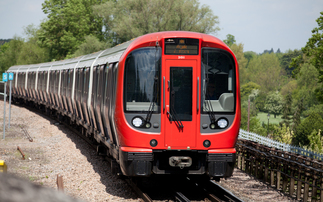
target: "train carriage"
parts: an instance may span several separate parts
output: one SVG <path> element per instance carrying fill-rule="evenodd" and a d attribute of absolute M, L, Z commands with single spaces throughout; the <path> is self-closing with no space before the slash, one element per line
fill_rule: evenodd
<path fill-rule="evenodd" d="M 88 55 L 67 60 L 35 65 L 16 66 L 9 68 L 8 72 L 15 72 L 15 83 L 13 93 L 14 100 L 36 103 L 46 110 L 50 110 L 56 115 L 80 127 L 83 134 L 94 139 L 99 143 L 98 150 L 113 159 L 112 164 L 112 170 L 127 176 L 145 176 L 165 174 L 206 175 L 216 178 L 227 177 L 232 175 L 235 162 L 235 146 L 240 125 L 240 99 L 238 66 L 237 61 L 232 51 L 221 41 L 215 37 L 199 33 L 180 31 L 172 31 L 147 34 L 112 48 Z"/>

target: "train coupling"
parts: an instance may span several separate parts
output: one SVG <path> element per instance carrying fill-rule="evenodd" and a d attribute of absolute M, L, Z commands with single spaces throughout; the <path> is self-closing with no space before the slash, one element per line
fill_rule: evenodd
<path fill-rule="evenodd" d="M 173 167 L 180 167 L 182 169 L 185 167 L 190 167 L 192 164 L 192 159 L 191 157 L 179 156 L 171 156 L 169 159 L 169 165 Z"/>

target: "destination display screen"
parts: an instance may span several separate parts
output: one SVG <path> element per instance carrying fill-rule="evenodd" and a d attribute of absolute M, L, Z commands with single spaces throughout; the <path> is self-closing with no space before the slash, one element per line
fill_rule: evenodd
<path fill-rule="evenodd" d="M 198 55 L 199 53 L 199 40 L 197 39 L 184 39 L 174 38 L 172 39 L 165 39 L 165 54 L 168 55 Z"/>

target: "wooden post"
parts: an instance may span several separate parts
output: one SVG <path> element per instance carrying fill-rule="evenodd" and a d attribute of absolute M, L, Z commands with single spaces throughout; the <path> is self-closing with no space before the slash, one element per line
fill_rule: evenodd
<path fill-rule="evenodd" d="M 302 180 L 301 171 L 299 167 L 298 168 L 298 174 L 297 189 L 297 197 L 296 195 L 297 200 L 300 200 L 301 196 L 301 191 L 302 185 L 301 178 Z"/>
<path fill-rule="evenodd" d="M 317 194 L 316 181 L 317 177 L 316 176 L 317 172 L 314 176 L 312 186 L 313 186 L 312 189 L 312 196 L 311 194 L 312 199 L 311 202 L 316 202 L 317 200 Z"/>
<path fill-rule="evenodd" d="M 323 190 L 320 191 L 320 202 L 323 202 Z M 323 184 L 323 178 L 322 174 L 320 175 L 321 179 L 321 188 L 322 190 Z"/>
<path fill-rule="evenodd" d="M 280 188 L 281 173 L 280 169 L 277 169 L 276 180 L 277 178 L 276 185 L 277 190 L 281 189 Z"/>
<path fill-rule="evenodd" d="M 237 157 L 238 157 L 238 159 L 237 168 L 242 170 L 241 167 L 241 153 L 239 153 Z"/>
<path fill-rule="evenodd" d="M 243 152 L 242 154 L 242 158 L 241 156 L 242 161 L 241 170 L 244 171 L 245 171 L 245 156 Z"/>
<path fill-rule="evenodd" d="M 270 183 L 271 186 L 275 185 L 274 184 L 274 170 L 271 170 Z"/>
<path fill-rule="evenodd" d="M 59 190 L 63 191 L 64 189 L 63 180 L 63 176 L 59 174 L 57 176 L 57 184 L 58 190 Z"/>
<path fill-rule="evenodd" d="M 268 164 L 268 159 L 265 159 L 265 163 L 264 174 L 264 182 L 267 182 L 268 178 L 268 168 L 269 162 Z"/>
<path fill-rule="evenodd" d="M 283 171 L 284 173 L 282 177 L 283 177 L 283 182 L 282 189 L 283 193 L 286 193 L 287 189 L 288 181 L 287 173 L 288 175 L 288 170 L 290 170 L 289 163 L 288 165 L 287 161 L 284 161 L 283 166 Z M 284 159 L 288 160 L 289 158 L 289 154 L 288 156 L 287 152 L 284 152 Z"/>
<path fill-rule="evenodd" d="M 295 178 L 294 180 L 295 175 L 294 168 L 291 172 L 290 184 L 289 189 L 289 195 L 292 196 L 293 196 L 293 195 L 295 188 Z"/>
<path fill-rule="evenodd" d="M 305 176 L 305 180 L 304 189 L 303 198 L 305 202 L 308 200 L 309 192 L 309 187 L 308 180 L 309 182 L 308 176 Z"/>

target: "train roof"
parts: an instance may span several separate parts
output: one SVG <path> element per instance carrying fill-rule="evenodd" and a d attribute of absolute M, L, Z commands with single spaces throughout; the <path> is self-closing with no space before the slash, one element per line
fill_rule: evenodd
<path fill-rule="evenodd" d="M 213 36 L 206 34 L 194 32 L 184 31 L 166 31 L 164 32 L 159 32 L 147 34 L 131 40 L 122 44 L 118 45 L 114 47 L 90 54 L 70 59 L 37 64 L 25 65 L 18 65 L 10 67 L 6 72 L 23 72 L 38 71 L 55 70 L 68 69 L 81 68 L 95 66 L 103 64 L 110 63 L 118 62 L 121 58 L 127 49 L 127 52 L 146 44 L 154 45 L 156 41 L 163 43 L 162 39 L 167 37 L 168 38 L 176 38 L 180 37 L 187 38 L 196 38 L 201 39 L 204 44 L 203 47 L 208 47 L 211 43 L 216 44 L 216 46 L 227 50 L 230 52 L 232 52 L 226 44 L 217 38 Z"/>
<path fill-rule="evenodd" d="M 51 69 L 51 70 L 72 69 L 77 68 L 81 68 L 95 66 L 103 64 L 117 62 L 120 58 L 129 45 L 134 39 L 127 42 L 121 44 L 114 47 L 110 48 L 90 54 L 70 59 L 63 60 L 44 63 L 25 65 L 16 65 L 9 68 L 6 72 L 22 72 L 43 71 Z"/>

